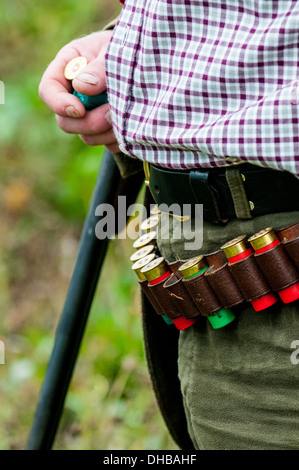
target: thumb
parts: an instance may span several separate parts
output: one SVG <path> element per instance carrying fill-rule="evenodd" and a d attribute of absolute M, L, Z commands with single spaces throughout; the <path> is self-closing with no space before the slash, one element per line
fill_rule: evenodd
<path fill-rule="evenodd" d="M 90 62 L 87 66 L 83 68 L 80 72 L 73 80 L 72 84 L 74 89 L 80 93 L 88 95 L 94 95 L 98 94 L 102 92 L 106 89 L 106 78 L 104 57 L 101 53 L 97 58 Z"/>

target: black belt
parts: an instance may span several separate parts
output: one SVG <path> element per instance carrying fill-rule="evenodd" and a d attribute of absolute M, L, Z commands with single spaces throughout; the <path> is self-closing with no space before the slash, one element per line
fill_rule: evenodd
<path fill-rule="evenodd" d="M 149 186 L 155 202 L 159 205 L 164 204 L 168 206 L 177 203 L 181 213 L 177 215 L 182 215 L 184 203 L 193 206 L 198 203 L 203 205 L 203 218 L 211 223 L 223 224 L 237 217 L 231 191 L 226 178 L 226 167 L 206 169 L 178 170 L 171 170 L 150 165 L 150 171 Z M 275 213 L 299 210 L 299 180 L 289 172 L 267 169 L 249 164 L 242 164 L 238 166 L 242 176 L 245 192 L 251 208 L 251 213 L 253 217 L 271 213 Z"/>

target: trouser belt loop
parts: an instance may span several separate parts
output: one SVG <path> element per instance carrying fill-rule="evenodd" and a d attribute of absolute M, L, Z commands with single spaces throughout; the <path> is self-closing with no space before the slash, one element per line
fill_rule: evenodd
<path fill-rule="evenodd" d="M 230 167 L 226 169 L 225 174 L 226 180 L 228 184 L 230 190 L 234 205 L 235 212 L 238 219 L 251 219 L 252 217 L 250 206 L 245 190 L 243 180 L 244 176 L 240 172 L 239 167 Z"/>

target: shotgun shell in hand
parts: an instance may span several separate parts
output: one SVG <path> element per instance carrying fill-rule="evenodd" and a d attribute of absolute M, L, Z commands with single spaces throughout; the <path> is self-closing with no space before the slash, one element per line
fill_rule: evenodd
<path fill-rule="evenodd" d="M 106 91 L 96 95 L 85 95 L 80 93 L 74 90 L 73 95 L 75 96 L 81 101 L 87 111 L 89 111 L 94 109 L 104 104 L 108 103 L 108 96 Z"/>
<path fill-rule="evenodd" d="M 88 63 L 86 58 L 82 56 L 78 56 L 69 61 L 64 70 L 64 75 L 67 80 L 73 80 L 87 64 Z"/>
<path fill-rule="evenodd" d="M 108 103 L 108 96 L 106 91 L 95 95 L 85 95 L 78 92 L 74 89 L 73 93 L 82 103 L 87 111 L 89 111 L 95 108 L 104 104 Z M 78 56 L 69 61 L 64 70 L 64 75 L 67 80 L 73 80 L 81 71 L 87 64 L 88 62 L 86 58 L 82 56 Z"/>

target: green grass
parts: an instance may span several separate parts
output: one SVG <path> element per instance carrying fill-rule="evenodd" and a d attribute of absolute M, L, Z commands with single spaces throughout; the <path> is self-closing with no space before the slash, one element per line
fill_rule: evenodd
<path fill-rule="evenodd" d="M 85 3 L 68 0 L 55 0 L 38 3 L 32 0 L 11 2 L 2 0 L 0 7 L 1 80 L 5 83 L 5 105 L 0 105 L 0 140 L 1 144 L 0 205 L 0 338 L 5 344 L 5 365 L 0 365 L 0 449 L 23 449 L 27 439 L 42 382 L 53 344 L 55 331 L 60 315 L 75 261 L 82 227 L 101 160 L 103 147 L 88 148 L 77 136 L 66 135 L 58 129 L 54 116 L 38 98 L 38 85 L 43 71 L 61 47 L 74 38 L 102 28 L 120 9 L 120 3 L 95 0 Z M 166 429 L 156 405 L 147 370 L 143 349 L 138 288 L 136 280 L 130 269 L 129 257 L 133 251 L 131 240 L 118 240 L 111 243 L 91 312 L 54 448 L 59 449 L 132 449 L 167 450 L 176 448 Z"/>

